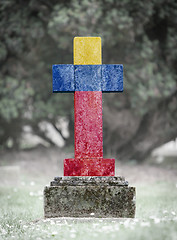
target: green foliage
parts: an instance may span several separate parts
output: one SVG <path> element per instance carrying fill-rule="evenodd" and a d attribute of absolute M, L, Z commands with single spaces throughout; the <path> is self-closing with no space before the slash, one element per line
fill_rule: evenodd
<path fill-rule="evenodd" d="M 25 81 L 20 81 L 11 77 L 7 77 L 4 82 L 0 80 L 0 94 L 2 98 L 0 102 L 0 111 L 2 118 L 3 118 L 7 121 L 11 121 L 12 119 L 19 118 L 26 108 L 28 101 L 29 98 L 34 95 L 34 91 L 31 87 L 27 86 Z"/>
<path fill-rule="evenodd" d="M 101 36 L 103 44 L 103 63 L 123 63 L 125 72 L 124 85 L 127 92 L 126 98 L 131 111 L 135 111 L 137 115 L 143 115 L 164 98 L 170 95 L 176 87 L 177 71 L 176 72 L 177 46 L 176 26 L 177 6 L 175 1 L 158 0 L 148 1 L 134 1 L 128 0 L 120 1 L 106 0 L 104 1 L 98 0 L 49 1 L 37 1 L 33 0 L 21 1 L 10 0 L 12 1 L 1 1 L 0 6 L 0 61 L 1 65 L 0 84 L 0 96 L 1 100 L 0 105 L 0 141 L 2 145 L 6 143 L 6 136 L 12 136 L 8 126 L 14 126 L 14 120 L 20 119 L 22 125 L 28 121 L 28 124 L 37 125 L 40 120 L 49 120 L 55 124 L 57 116 L 69 116 L 73 114 L 73 97 L 68 94 L 52 94 L 52 80 L 51 65 L 57 63 L 72 63 L 72 41 L 74 36 Z M 111 104 L 115 109 L 124 107 L 123 103 L 117 103 L 116 97 Z M 104 96 L 105 103 L 109 104 L 109 96 Z M 17 139 L 20 135 L 20 129 L 16 137 Z"/>

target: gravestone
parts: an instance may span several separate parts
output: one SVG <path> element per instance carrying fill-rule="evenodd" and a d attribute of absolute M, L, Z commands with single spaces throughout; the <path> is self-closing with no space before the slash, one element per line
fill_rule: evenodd
<path fill-rule="evenodd" d="M 64 177 L 55 177 L 50 186 L 46 186 L 44 190 L 44 217 L 135 217 L 135 187 L 128 187 L 128 183 L 122 176 L 115 177 L 115 159 L 103 158 L 103 142 L 102 119 L 102 92 L 123 92 L 123 66 L 119 64 L 102 65 L 101 46 L 101 38 L 97 37 L 74 37 L 74 64 L 69 64 L 53 65 L 53 92 L 74 92 L 75 130 L 75 158 L 67 159 L 64 160 Z"/>

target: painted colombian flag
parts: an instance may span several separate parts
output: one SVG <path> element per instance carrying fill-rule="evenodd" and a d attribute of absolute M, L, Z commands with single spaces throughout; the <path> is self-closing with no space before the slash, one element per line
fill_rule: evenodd
<path fill-rule="evenodd" d="M 97 37 L 76 37 L 74 40 L 74 65 L 70 64 L 53 65 L 53 92 L 74 92 L 75 125 L 75 159 L 65 159 L 64 164 L 64 176 L 114 176 L 115 172 L 115 159 L 103 159 L 103 143 L 102 120 L 102 92 L 123 92 L 123 65 L 117 64 L 102 65 L 101 54 L 101 38 Z"/>

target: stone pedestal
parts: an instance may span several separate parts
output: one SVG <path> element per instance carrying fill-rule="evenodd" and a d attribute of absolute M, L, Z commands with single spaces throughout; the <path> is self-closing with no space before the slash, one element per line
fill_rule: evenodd
<path fill-rule="evenodd" d="M 129 187 L 127 181 L 125 181 L 124 177 L 116 177 L 110 176 L 112 177 L 55 177 L 50 186 L 46 186 L 44 190 L 44 213 L 45 217 L 49 218 L 58 217 L 87 217 L 118 218 L 133 218 L 135 215 L 135 187 Z"/>

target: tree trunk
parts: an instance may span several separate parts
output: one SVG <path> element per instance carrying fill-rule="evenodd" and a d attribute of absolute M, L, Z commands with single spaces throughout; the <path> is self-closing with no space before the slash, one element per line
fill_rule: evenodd
<path fill-rule="evenodd" d="M 176 138 L 177 134 L 177 126 L 176 122 L 177 118 L 177 89 L 172 95 L 166 98 L 149 111 L 141 118 L 138 117 L 136 122 L 136 118 L 133 113 L 129 110 L 129 119 L 127 120 L 127 112 L 123 109 L 117 116 L 121 116 L 122 122 L 117 128 L 113 128 L 114 122 L 110 125 L 107 124 L 107 128 L 106 132 L 110 132 L 110 133 L 106 140 L 105 148 L 107 153 L 115 154 L 119 160 L 124 160 L 135 159 L 138 161 L 142 161 L 147 158 L 153 149 L 171 140 Z M 110 112 L 107 107 L 106 111 L 110 118 L 117 120 L 115 117 L 115 112 L 111 111 Z M 127 125 L 127 121 L 129 120 L 129 125 Z M 132 120 L 132 127 L 130 125 Z M 113 151 L 109 151 L 110 148 Z"/>

